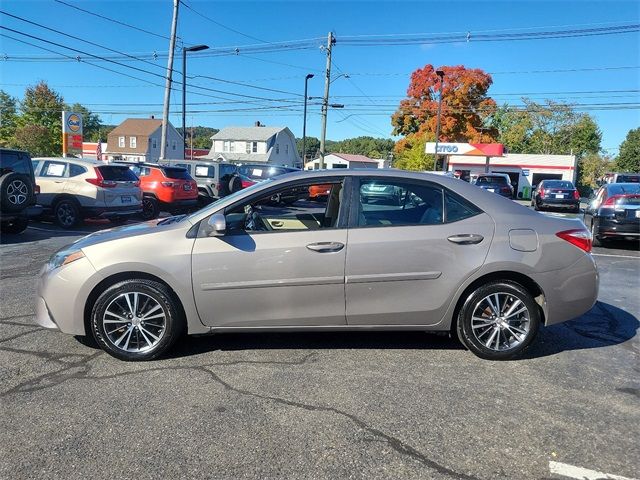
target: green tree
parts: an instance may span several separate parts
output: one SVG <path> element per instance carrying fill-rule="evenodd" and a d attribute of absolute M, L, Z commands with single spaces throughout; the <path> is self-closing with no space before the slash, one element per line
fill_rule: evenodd
<path fill-rule="evenodd" d="M 569 147 L 573 154 L 581 158 L 589 154 L 596 154 L 600 151 L 601 147 L 602 134 L 597 124 L 593 118 L 587 114 L 581 114 L 576 117 L 576 120 L 567 133 L 569 136 Z"/>
<path fill-rule="evenodd" d="M 408 140 L 405 144 L 405 147 L 398 156 L 393 165 L 396 168 L 415 171 L 432 171 L 435 167 L 435 159 L 434 155 L 428 154 L 425 153 L 425 141 L 417 140 L 413 140 L 410 144 Z"/>
<path fill-rule="evenodd" d="M 320 142 L 319 138 L 307 136 L 305 145 L 306 153 L 306 158 L 314 158 L 320 148 Z M 296 138 L 296 146 L 299 154 L 301 158 L 304 158 L 302 150 L 302 138 Z"/>
<path fill-rule="evenodd" d="M 528 141 L 532 128 L 531 118 L 527 112 L 511 109 L 505 104 L 498 108 L 493 117 L 491 122 L 493 127 L 497 130 L 500 143 L 504 144 L 509 153 L 528 153 Z"/>
<path fill-rule="evenodd" d="M 621 144 L 618 158 L 615 161 L 616 169 L 622 172 L 640 172 L 640 126 L 639 128 L 633 129 L 629 131 L 625 139 Z"/>
<path fill-rule="evenodd" d="M 62 150 L 62 112 L 65 106 L 62 96 L 47 86 L 46 82 L 42 81 L 36 85 L 27 88 L 20 108 L 21 112 L 17 124 L 21 135 L 16 134 L 17 146 L 29 150 L 28 145 L 34 144 L 23 135 L 27 132 L 35 132 L 35 129 L 24 129 L 29 126 L 44 127 L 48 133 L 46 138 L 41 136 L 42 131 L 38 130 L 39 137 L 37 143 L 38 155 L 60 155 Z"/>
<path fill-rule="evenodd" d="M 192 128 L 187 126 L 186 130 L 186 137 L 182 133 L 182 129 L 178 127 L 177 131 L 185 138 L 186 146 L 191 147 L 191 136 L 193 131 L 193 148 L 210 149 L 212 145 L 211 136 L 215 135 L 220 130 L 210 127 L 196 126 Z"/>
<path fill-rule="evenodd" d="M 78 103 L 74 103 L 73 105 L 66 106 L 65 110 L 81 114 L 83 122 L 83 137 L 84 141 L 92 142 L 96 142 L 100 140 L 105 141 L 107 136 L 101 137 L 101 129 L 102 125 L 100 117 L 96 114 L 92 113 L 89 109 Z"/>
<path fill-rule="evenodd" d="M 362 136 L 360 137 L 350 138 L 335 143 L 328 151 L 340 153 L 358 154 L 368 156 L 372 158 L 380 158 L 393 150 L 395 143 L 392 139 L 376 138 L 369 136 Z M 376 154 L 376 157 L 371 156 L 372 152 Z"/>
<path fill-rule="evenodd" d="M 11 147 L 15 146 L 15 136 L 17 121 L 17 102 L 15 98 L 9 95 L 4 91 L 0 89 L 0 146 L 5 147 Z"/>
<path fill-rule="evenodd" d="M 579 160 L 578 165 L 578 178 L 577 182 L 579 187 L 596 188 L 598 179 L 602 178 L 605 173 L 610 170 L 611 166 L 610 160 L 595 153 L 589 153 Z"/>

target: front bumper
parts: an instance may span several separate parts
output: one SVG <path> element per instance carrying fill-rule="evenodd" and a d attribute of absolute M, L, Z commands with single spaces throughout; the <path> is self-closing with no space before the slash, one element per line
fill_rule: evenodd
<path fill-rule="evenodd" d="M 85 215 L 90 217 L 105 218 L 113 218 L 133 216 L 142 212 L 142 203 L 137 205 L 129 206 L 101 207 L 91 207 L 84 210 Z"/>
<path fill-rule="evenodd" d="M 84 314 L 84 306 L 91 291 L 101 279 L 89 260 L 85 257 L 51 271 L 46 264 L 40 272 L 37 283 L 36 310 L 36 324 L 48 329 L 57 329 L 65 333 L 76 335 L 85 335 Z"/>
<path fill-rule="evenodd" d="M 19 212 L 13 213 L 2 213 L 1 217 L 3 221 L 12 220 L 20 218 L 32 218 L 40 216 L 43 212 L 43 207 L 40 205 L 32 205 L 23 210 Z"/>

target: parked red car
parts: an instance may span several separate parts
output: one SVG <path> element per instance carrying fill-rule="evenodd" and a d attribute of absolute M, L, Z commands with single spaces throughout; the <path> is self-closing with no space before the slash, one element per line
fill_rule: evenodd
<path fill-rule="evenodd" d="M 191 177 L 185 168 L 150 164 L 136 164 L 129 167 L 140 177 L 140 187 L 143 192 L 143 208 L 142 217 L 146 220 L 157 218 L 161 211 L 167 211 L 173 214 L 179 213 L 197 205 L 198 201 L 198 190 L 196 181 Z"/>

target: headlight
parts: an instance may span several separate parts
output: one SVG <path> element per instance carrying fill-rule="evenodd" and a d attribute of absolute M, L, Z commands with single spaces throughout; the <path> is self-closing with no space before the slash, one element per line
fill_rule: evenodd
<path fill-rule="evenodd" d="M 53 255 L 48 262 L 48 266 L 49 270 L 52 270 L 62 266 L 66 265 L 84 257 L 85 255 L 81 250 L 73 248 L 64 248 Z"/>

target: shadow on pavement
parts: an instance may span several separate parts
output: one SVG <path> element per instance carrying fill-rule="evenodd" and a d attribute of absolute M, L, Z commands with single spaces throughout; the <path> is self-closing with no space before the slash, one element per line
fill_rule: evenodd
<path fill-rule="evenodd" d="M 624 343 L 635 337 L 640 324 L 635 316 L 626 311 L 607 303 L 598 302 L 589 312 L 574 320 L 544 328 L 539 333 L 538 337 L 525 353 L 522 359 L 542 357 L 557 354 L 565 351 L 600 348 Z M 637 352 L 637 347 L 627 343 L 626 348 Z"/>

